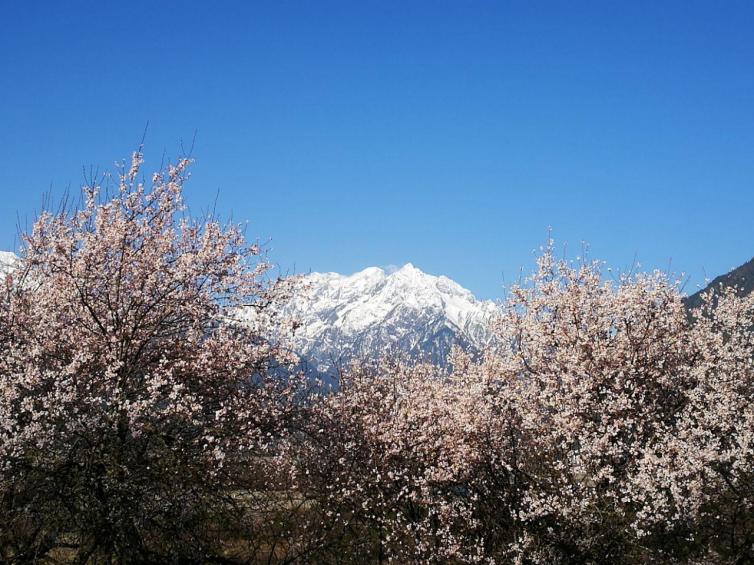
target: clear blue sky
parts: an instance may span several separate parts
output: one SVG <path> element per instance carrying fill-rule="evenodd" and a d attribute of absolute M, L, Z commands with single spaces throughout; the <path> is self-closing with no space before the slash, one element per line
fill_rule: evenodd
<path fill-rule="evenodd" d="M 197 129 L 194 175 L 187 188 L 188 203 L 197 211 L 213 202 L 219 188 L 218 210 L 251 221 L 249 233 L 270 239 L 271 256 L 284 269 L 350 272 L 372 265 L 413 263 L 427 272 L 447 274 L 482 297 L 500 297 L 502 281 L 515 279 L 521 267 L 528 269 L 548 230 L 575 255 L 585 239 L 595 255 L 616 267 L 630 265 L 636 253 L 643 266 L 687 271 L 695 285 L 751 258 L 754 246 L 754 2 L 536 2 L 414 1 L 122 2 L 3 2 L 0 32 L 0 249 L 13 247 L 17 215 L 31 220 L 45 190 L 58 194 L 81 185 L 83 164 L 106 168 L 136 147 L 148 120 L 146 167 L 157 165 L 164 151 L 173 157 Z"/>

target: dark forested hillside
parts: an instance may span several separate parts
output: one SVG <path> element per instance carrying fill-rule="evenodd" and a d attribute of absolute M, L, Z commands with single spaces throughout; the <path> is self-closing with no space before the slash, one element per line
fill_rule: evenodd
<path fill-rule="evenodd" d="M 702 296 L 707 290 L 733 286 L 740 288 L 740 294 L 744 295 L 748 294 L 754 290 L 754 258 L 731 271 L 714 279 L 709 285 L 700 291 L 691 295 L 684 301 L 689 309 L 700 306 L 702 300 Z"/>

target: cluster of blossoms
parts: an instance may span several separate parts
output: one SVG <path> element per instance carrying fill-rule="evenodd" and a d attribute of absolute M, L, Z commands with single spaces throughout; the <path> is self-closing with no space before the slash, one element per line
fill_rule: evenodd
<path fill-rule="evenodd" d="M 699 311 L 687 312 L 678 285 L 660 273 L 604 278 L 599 263 L 557 261 L 550 246 L 543 252 L 531 281 L 514 288 L 495 326 L 498 346 L 476 359 L 456 350 L 447 373 L 426 364 L 389 363 L 352 367 L 339 390 L 313 404 L 306 433 L 291 454 L 293 483 L 317 510 L 323 562 L 345 553 L 404 562 L 596 562 L 686 561 L 741 562 L 754 558 L 753 424 L 754 298 L 738 296 L 733 288 L 708 297 Z"/>
<path fill-rule="evenodd" d="M 295 414 L 296 379 L 280 379 L 275 372 L 294 361 L 289 353 L 268 338 L 262 326 L 275 323 L 269 306 L 286 296 L 286 286 L 265 279 L 267 268 L 256 245 L 246 243 L 239 226 L 223 226 L 211 217 L 196 221 L 186 214 L 180 194 L 190 161 L 184 159 L 153 176 L 148 186 L 138 180 L 142 154 L 135 153 L 130 169 L 120 173 L 114 193 L 104 198 L 96 186 L 86 188 L 81 208 L 42 214 L 25 240 L 20 261 L 3 285 L 0 332 L 0 549 L 4 560 L 22 562 L 56 551 L 72 550 L 83 561 L 116 555 L 135 561 L 158 561 L 165 555 L 208 556 L 221 551 L 208 523 L 216 524 L 240 512 L 229 492 L 253 482 L 271 447 Z M 242 307 L 258 311 L 254 327 L 235 320 Z"/>
<path fill-rule="evenodd" d="M 246 242 L 239 227 L 187 215 L 180 195 L 190 161 L 183 159 L 152 176 L 148 184 L 139 180 L 142 157 L 138 151 L 107 197 L 95 186 L 85 189 L 81 208 L 42 214 L 24 240 L 21 259 L 0 289 L 0 561 L 17 563 L 65 557 L 80 562 L 416 562 L 517 563 L 748 562 L 754 558 L 754 295 L 739 296 L 735 289 L 720 289 L 690 313 L 677 284 L 660 273 L 605 278 L 598 263 L 557 260 L 551 246 L 545 249 L 530 281 L 513 288 L 493 327 L 496 339 L 481 355 L 455 350 L 446 368 L 391 359 L 349 366 L 335 391 L 314 395 L 295 370 L 297 360 L 280 341 L 288 328 L 277 307 L 298 285 L 270 278 L 258 246 Z"/>

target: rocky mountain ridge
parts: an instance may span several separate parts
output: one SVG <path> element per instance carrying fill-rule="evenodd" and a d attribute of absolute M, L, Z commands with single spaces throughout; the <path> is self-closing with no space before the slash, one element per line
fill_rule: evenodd
<path fill-rule="evenodd" d="M 281 309 L 284 315 L 301 323 L 293 339 L 295 350 L 320 371 L 326 371 L 343 364 L 353 357 L 372 358 L 384 352 L 400 353 L 442 364 L 453 345 L 479 350 L 493 339 L 488 324 L 498 308 L 492 301 L 479 301 L 467 290 L 447 277 L 429 275 L 409 263 L 390 273 L 380 268 L 371 267 L 348 276 L 332 273 L 312 273 L 301 277 L 294 298 Z"/>

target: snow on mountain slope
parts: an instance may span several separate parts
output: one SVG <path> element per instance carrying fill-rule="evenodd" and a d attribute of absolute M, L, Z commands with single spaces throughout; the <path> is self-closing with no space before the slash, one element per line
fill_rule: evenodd
<path fill-rule="evenodd" d="M 479 350 L 493 340 L 487 325 L 498 309 L 492 301 L 477 301 L 472 293 L 447 277 L 426 274 L 409 263 L 391 274 L 377 267 L 371 267 L 349 276 L 332 273 L 313 273 L 299 277 L 293 298 L 282 307 L 280 315 L 299 323 L 290 346 L 311 366 L 326 374 L 354 357 L 373 358 L 385 352 L 403 353 L 442 364 L 453 345 Z M 0 277 L 9 272 L 18 259 L 14 253 L 0 251 Z M 250 309 L 245 316 L 251 321 Z"/>
<path fill-rule="evenodd" d="M 19 260 L 15 253 L 11 252 L 4 251 L 0 251 L 0 275 L 4 275 L 10 272 L 15 264 Z"/>
<path fill-rule="evenodd" d="M 293 339 L 293 347 L 307 361 L 321 371 L 328 371 L 355 356 L 370 358 L 387 351 L 406 353 L 412 356 L 442 363 L 453 345 L 480 349 L 490 342 L 491 336 L 487 324 L 498 309 L 493 302 L 476 300 L 471 293 L 447 277 L 426 274 L 409 263 L 391 274 L 373 266 L 349 276 L 332 273 L 311 273 L 300 278 L 298 291 L 283 308 L 282 314 L 301 323 Z"/>

